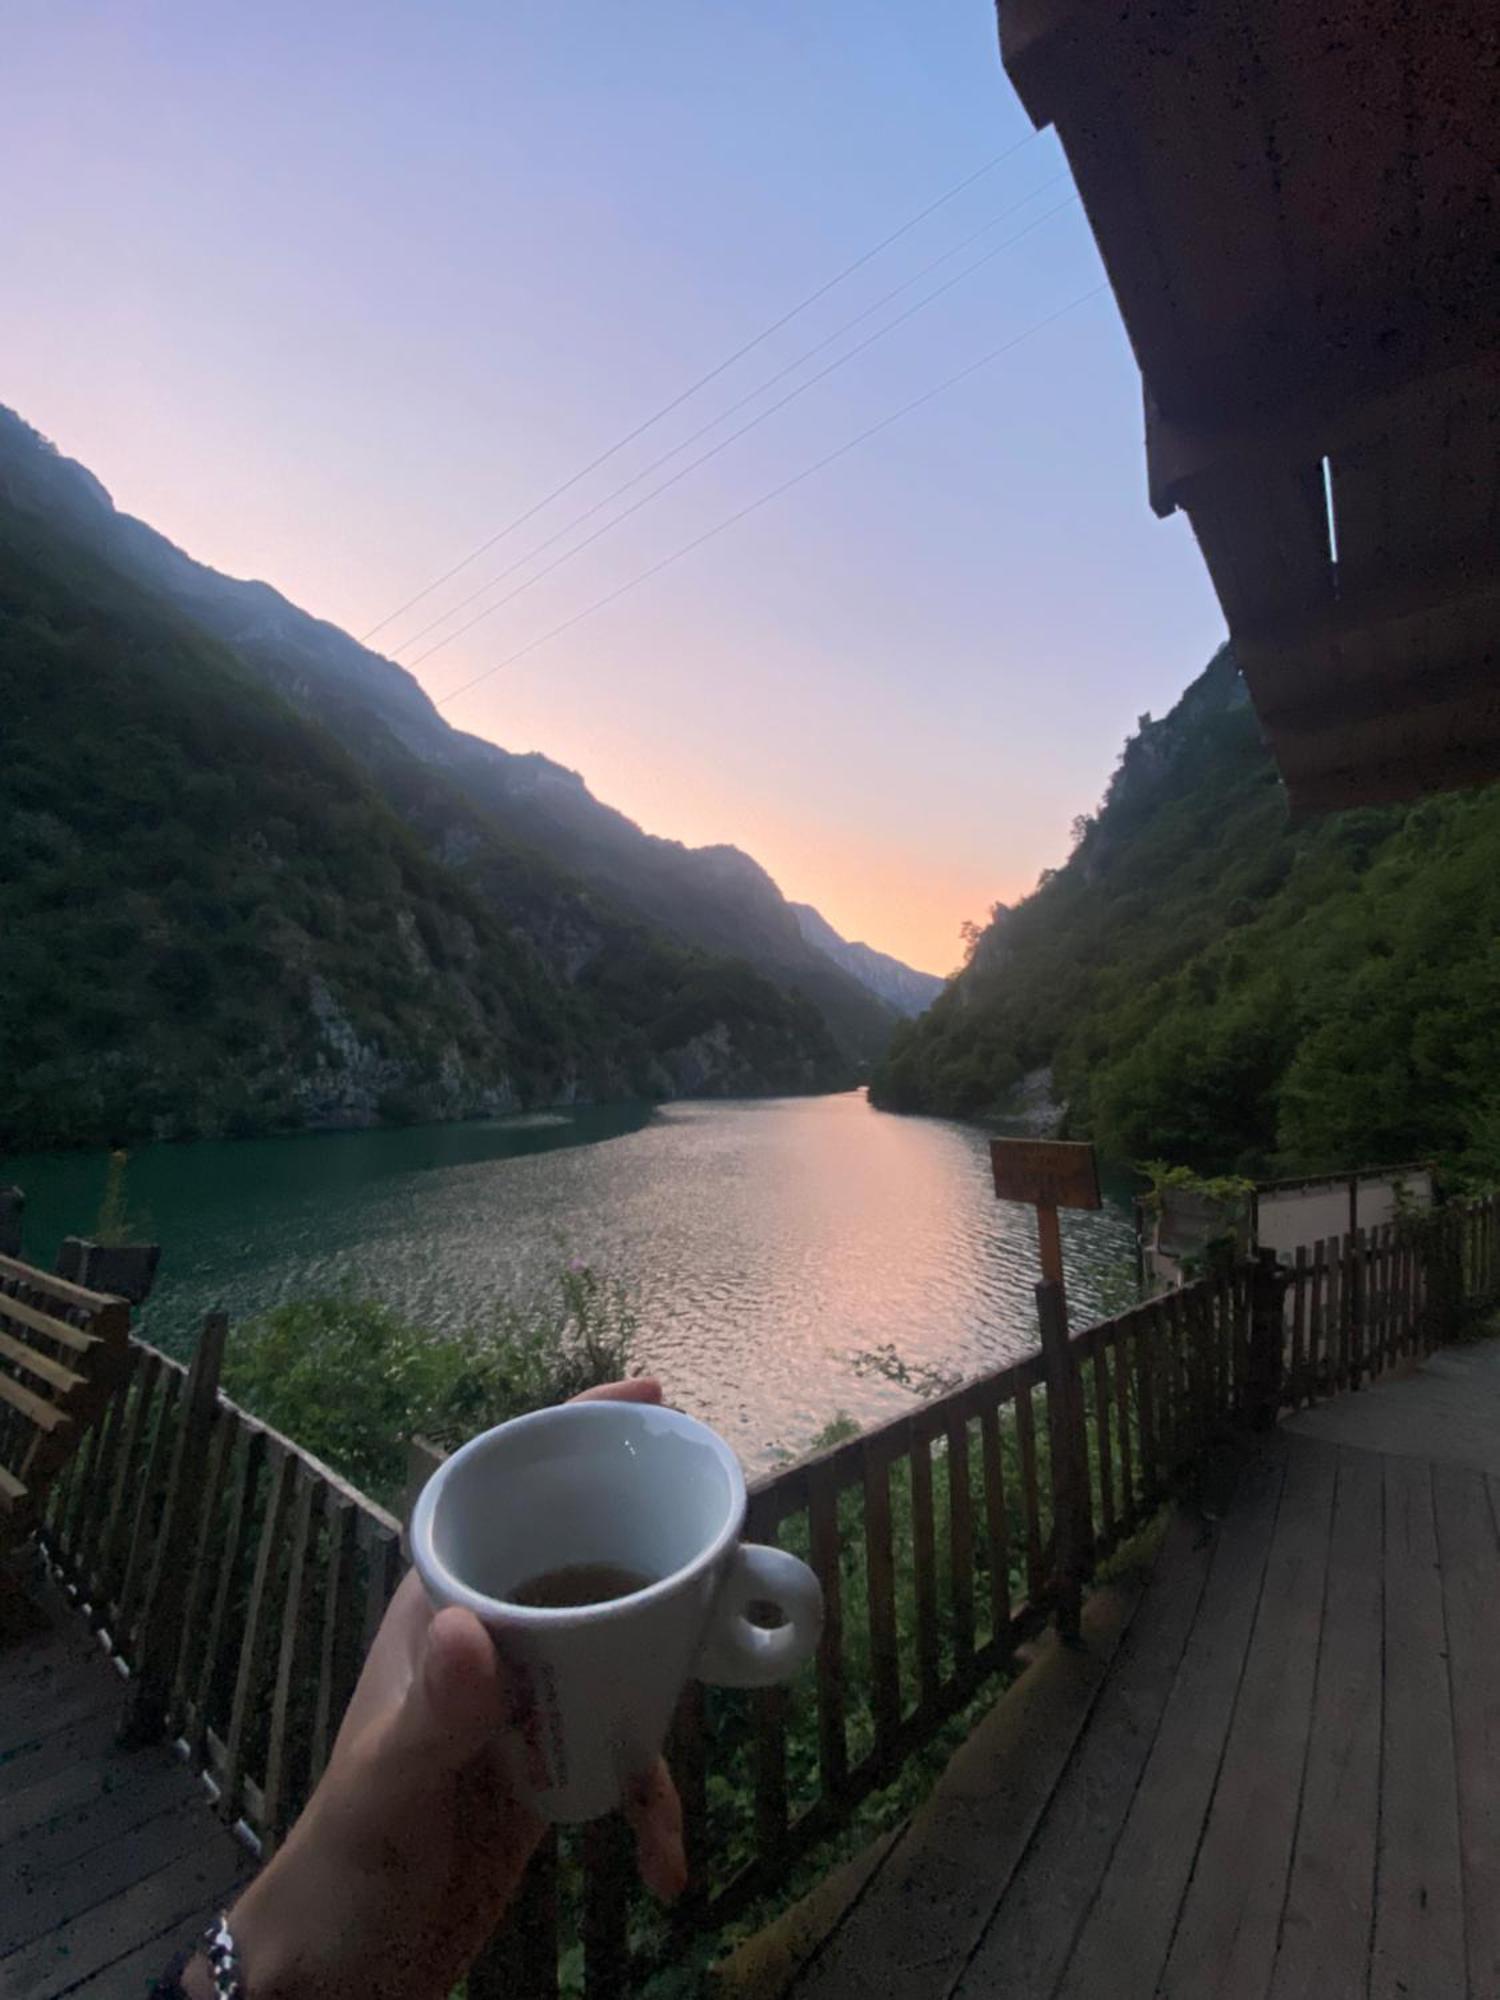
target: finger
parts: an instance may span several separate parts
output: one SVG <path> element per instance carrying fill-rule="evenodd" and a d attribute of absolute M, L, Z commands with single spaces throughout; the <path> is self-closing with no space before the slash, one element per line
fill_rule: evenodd
<path fill-rule="evenodd" d="M 339 1741 L 351 1740 L 378 1717 L 394 1712 L 403 1700 L 421 1659 L 433 1610 L 417 1572 L 410 1570 L 391 1599 L 339 1728 Z"/>
<path fill-rule="evenodd" d="M 645 1376 L 589 1388 L 570 1400 L 615 1400 L 629 1402 L 659 1404 L 662 1400 L 662 1385 L 657 1378 Z"/>
<path fill-rule="evenodd" d="M 504 1725 L 504 1673 L 490 1637 L 473 1613 L 459 1607 L 446 1607 L 431 1620 L 419 1664 L 406 1691 L 390 1739 L 397 1754 L 416 1757 L 429 1769 L 455 1770 L 472 1761 Z"/>
<path fill-rule="evenodd" d="M 638 1874 L 649 1891 L 664 1902 L 674 1901 L 687 1885 L 681 1802 L 664 1760 L 658 1759 L 650 1773 L 635 1782 L 627 1793 L 622 1809 L 636 1836 Z"/>

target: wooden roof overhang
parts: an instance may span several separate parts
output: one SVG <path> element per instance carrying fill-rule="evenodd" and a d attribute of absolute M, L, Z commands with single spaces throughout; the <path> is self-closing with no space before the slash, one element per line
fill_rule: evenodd
<path fill-rule="evenodd" d="M 1500 0 L 998 0 L 1006 69 L 1035 123 L 1058 129 L 1144 377 L 1150 501 L 1160 514 L 1185 509 L 1220 597 L 1241 664 L 1296 810 L 1379 802 L 1500 776 Z"/>

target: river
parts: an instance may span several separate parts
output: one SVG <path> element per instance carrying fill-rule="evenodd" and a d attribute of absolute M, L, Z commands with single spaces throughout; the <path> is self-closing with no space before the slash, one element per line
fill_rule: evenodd
<path fill-rule="evenodd" d="M 222 1303 L 236 1320 L 282 1299 L 349 1286 L 434 1326 L 460 1331 L 494 1296 L 529 1292 L 571 1255 L 626 1283 L 640 1309 L 639 1362 L 663 1377 L 672 1398 L 722 1429 L 752 1468 L 801 1448 L 840 1411 L 867 1424 L 911 1403 L 911 1391 L 855 1367 L 857 1355 L 889 1346 L 908 1364 L 970 1375 L 1034 1346 L 1035 1239 L 1031 1214 L 993 1199 L 984 1134 L 959 1123 L 878 1113 L 856 1093 L 817 1098 L 606 1107 L 491 1122 L 139 1148 L 129 1159 L 128 1198 L 165 1247 L 156 1290 L 142 1317 L 145 1335 L 181 1355 L 203 1311 Z M 26 1190 L 26 1254 L 49 1265 L 64 1233 L 88 1234 L 103 1191 L 103 1155 L 8 1156 L 0 1177 Z M 1118 1309 L 1128 1295 L 1134 1243 L 1126 1209 L 1114 1206 L 1063 1216 L 1064 1250 L 1075 1325 Z"/>

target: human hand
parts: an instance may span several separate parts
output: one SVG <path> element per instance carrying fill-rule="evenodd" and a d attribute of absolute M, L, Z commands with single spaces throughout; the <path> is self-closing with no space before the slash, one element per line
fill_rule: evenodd
<path fill-rule="evenodd" d="M 234 1906 L 229 1916 L 249 1993 L 265 2000 L 443 2000 L 496 1928 L 545 1828 L 510 1792 L 495 1742 L 507 1719 L 505 1669 L 489 1636 L 474 1614 L 453 1606 L 435 1614 L 413 1571 L 393 1596 L 345 1714 L 327 1770 L 285 1844 Z M 639 1872 L 649 1889 L 669 1901 L 686 1879 L 679 1800 L 663 1762 L 624 1808 L 636 1835 Z M 585 1398 L 660 1402 L 658 1382 L 641 1378 L 586 1392 Z"/>

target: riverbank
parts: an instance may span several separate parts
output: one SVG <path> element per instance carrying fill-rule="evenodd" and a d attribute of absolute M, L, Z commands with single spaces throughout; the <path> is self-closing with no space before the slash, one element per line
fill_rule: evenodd
<path fill-rule="evenodd" d="M 969 1375 L 1000 1364 L 1034 1345 L 1035 1240 L 1029 1217 L 994 1202 L 984 1133 L 956 1122 L 878 1113 L 856 1092 L 833 1096 L 577 1108 L 524 1119 L 141 1148 L 130 1156 L 128 1200 L 165 1248 L 157 1289 L 144 1313 L 147 1337 L 183 1355 L 204 1312 L 221 1305 L 238 1321 L 279 1302 L 354 1289 L 421 1325 L 456 1334 L 499 1300 L 530 1297 L 570 1254 L 628 1286 L 640 1324 L 638 1360 L 663 1376 L 673 1397 L 720 1427 L 753 1467 L 802 1448 L 842 1411 L 866 1425 L 911 1404 L 911 1391 L 855 1366 L 859 1354 L 891 1346 L 912 1367 Z M 46 1263 L 63 1235 L 87 1230 L 100 1205 L 102 1155 L 7 1156 L 0 1177 L 27 1189 L 26 1245 Z M 1063 1223 L 1071 1289 L 1079 1324 L 1115 1310 L 1131 1292 L 1133 1237 L 1127 1209 L 1113 1202 L 1097 1215 L 1069 1215 Z"/>

